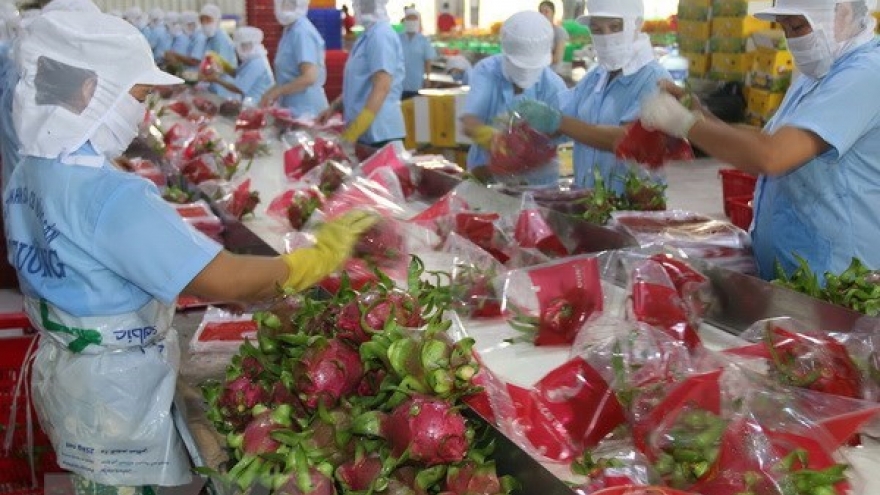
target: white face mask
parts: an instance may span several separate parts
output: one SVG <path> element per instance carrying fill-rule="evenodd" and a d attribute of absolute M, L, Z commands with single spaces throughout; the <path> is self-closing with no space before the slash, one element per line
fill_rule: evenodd
<path fill-rule="evenodd" d="M 204 24 L 202 25 L 202 29 L 206 37 L 210 38 L 214 36 L 217 32 L 217 25 L 212 23 L 213 24 Z"/>
<path fill-rule="evenodd" d="M 275 12 L 275 16 L 278 23 L 283 26 L 287 26 L 294 23 L 299 17 L 298 13 L 294 11 L 283 11 L 279 12 Z"/>
<path fill-rule="evenodd" d="M 632 34 L 625 30 L 620 32 L 603 35 L 592 35 L 593 45 L 596 52 L 599 64 L 609 72 L 621 70 L 633 56 L 632 44 L 633 46 Z"/>
<path fill-rule="evenodd" d="M 252 46 L 245 49 L 240 47 L 236 47 L 236 51 L 239 57 L 243 62 L 251 59 L 256 57 L 260 53 Z"/>
<path fill-rule="evenodd" d="M 143 121 L 147 107 L 129 94 L 125 94 L 109 111 L 90 139 L 93 146 L 108 159 L 114 159 L 120 156 L 128 147 L 138 134 L 140 125 Z"/>
<path fill-rule="evenodd" d="M 821 30 L 815 30 L 809 34 L 796 38 L 787 39 L 788 48 L 792 55 L 796 66 L 803 74 L 816 79 L 820 78 L 827 74 L 834 60 L 832 52 L 826 37 L 823 34 Z"/>
<path fill-rule="evenodd" d="M 404 23 L 405 31 L 408 33 L 418 33 L 420 25 L 420 21 L 416 20 L 406 20 Z"/>
<path fill-rule="evenodd" d="M 502 57 L 502 72 L 505 78 L 523 90 L 529 89 L 537 83 L 544 69 L 522 69 L 510 63 L 507 57 Z"/>

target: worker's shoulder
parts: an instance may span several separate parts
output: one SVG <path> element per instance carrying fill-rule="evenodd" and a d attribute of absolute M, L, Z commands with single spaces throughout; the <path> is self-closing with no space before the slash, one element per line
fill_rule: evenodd
<path fill-rule="evenodd" d="M 473 73 L 479 75 L 501 75 L 501 67 L 502 61 L 501 59 L 502 55 L 492 55 L 481 60 L 473 66 Z"/>

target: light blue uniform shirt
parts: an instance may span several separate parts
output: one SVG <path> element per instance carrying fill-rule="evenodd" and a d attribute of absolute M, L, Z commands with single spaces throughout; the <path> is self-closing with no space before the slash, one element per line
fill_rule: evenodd
<path fill-rule="evenodd" d="M 183 55 L 188 55 L 190 43 L 190 38 L 186 33 L 180 32 L 181 33 L 172 36 L 172 44 L 170 50 Z"/>
<path fill-rule="evenodd" d="M 211 51 L 219 55 L 231 65 L 237 67 L 237 58 L 234 45 L 228 34 L 223 30 L 218 28 L 214 36 L 206 39 L 206 52 Z M 211 92 L 225 98 L 237 98 L 236 94 L 229 91 L 219 84 L 212 83 L 209 88 Z M 223 75 L 224 79 L 232 82 L 232 77 L 228 75 Z"/>
<path fill-rule="evenodd" d="M 197 29 L 193 34 L 189 36 L 189 42 L 186 54 L 187 56 L 201 61 L 204 57 L 207 49 L 207 38 L 201 29 Z"/>
<path fill-rule="evenodd" d="M 880 269 L 880 132 L 880 42 L 873 41 L 836 60 L 827 75 L 819 81 L 802 75 L 789 90 L 779 110 L 767 125 L 766 132 L 773 132 L 785 126 L 812 131 L 830 145 L 830 149 L 801 166 L 780 176 L 760 176 L 754 202 L 755 213 L 752 233 L 753 247 L 761 278 L 774 279 L 774 262 L 778 259 L 789 275 L 798 267 L 794 254 L 805 258 L 813 272 L 840 274 L 849 266 L 852 257 L 859 257 L 870 269 Z"/>
<path fill-rule="evenodd" d="M 403 50 L 405 61 L 405 77 L 403 85 L 403 91 L 416 92 L 422 89 L 425 75 L 425 64 L 437 58 L 436 52 L 429 39 L 421 33 L 415 33 L 411 35 L 407 33 L 400 33 L 400 39 Z"/>
<path fill-rule="evenodd" d="M 0 97 L 0 160 L 2 160 L 2 187 L 6 185 L 11 174 L 19 160 L 19 153 L 20 143 L 14 128 L 12 110 L 15 86 L 19 80 L 19 74 L 15 64 L 8 54 L 9 45 L 5 44 L 5 50 L 0 47 Z"/>
<path fill-rule="evenodd" d="M 325 44 L 324 40 L 311 21 L 305 17 L 301 17 L 285 28 L 277 49 L 274 64 L 276 79 L 279 85 L 287 84 L 301 76 L 300 65 L 304 63 L 314 64 L 318 69 L 318 79 L 303 92 L 286 95 L 280 99 L 279 105 L 290 110 L 294 116 L 311 117 L 316 116 L 325 110 L 329 105 L 324 88 L 326 77 Z"/>
<path fill-rule="evenodd" d="M 470 90 L 465 100 L 463 114 L 476 116 L 488 125 L 493 125 L 496 118 L 511 111 L 516 103 L 524 99 L 537 100 L 554 107 L 558 106 L 558 96 L 567 88 L 561 77 L 548 68 L 544 69 L 537 83 L 518 95 L 514 95 L 514 85 L 504 77 L 502 70 L 502 55 L 495 55 L 479 62 L 473 69 L 470 75 Z M 559 169 L 559 162 L 555 159 L 552 163 L 523 175 L 519 178 L 532 185 L 545 185 L 554 184 L 558 181 Z M 489 164 L 489 152 L 479 146 L 471 145 L 467 159 L 468 170 Z"/>
<path fill-rule="evenodd" d="M 364 144 L 371 145 L 393 140 L 402 140 L 405 136 L 404 120 L 400 105 L 403 81 L 405 77 L 404 56 L 399 37 L 387 21 L 381 21 L 368 28 L 355 42 L 345 66 L 343 88 L 344 121 L 350 124 L 363 110 L 373 87 L 371 77 L 382 70 L 392 76 L 392 86 L 382 106 L 370 128 L 362 135 L 359 141 Z"/>
<path fill-rule="evenodd" d="M 635 121 L 639 115 L 641 100 L 657 91 L 658 81 L 671 78 L 668 72 L 657 62 L 651 62 L 634 73 L 629 75 L 620 74 L 608 83 L 608 71 L 600 66 L 589 72 L 579 84 L 560 95 L 560 109 L 564 114 L 592 125 L 618 126 Z M 613 152 L 603 151 L 575 142 L 573 150 L 574 185 L 584 188 L 594 188 L 594 168 L 598 168 L 606 185 L 618 193 L 624 193 L 624 179 L 629 168 L 627 162 L 617 159 Z"/>
<path fill-rule="evenodd" d="M 120 171 L 104 160 L 103 168 L 63 164 L 59 160 L 26 156 L 14 172 L 3 196 L 6 232 L 9 245 L 9 260 L 18 272 L 21 288 L 25 295 L 44 299 L 74 316 L 111 315 L 135 311 L 153 298 L 170 305 L 182 291 L 221 251 L 221 246 L 186 224 L 171 206 L 162 199 L 156 185 L 133 174 Z M 88 143 L 76 155 L 97 155 Z"/>
<path fill-rule="evenodd" d="M 172 38 L 166 27 L 164 25 L 160 25 L 152 29 L 152 40 L 151 47 L 153 51 L 154 59 L 158 65 L 164 61 L 165 52 L 171 49 L 172 43 Z"/>
<path fill-rule="evenodd" d="M 234 84 L 244 93 L 242 99 L 250 98 L 256 104 L 258 104 L 264 93 L 274 85 L 274 80 L 270 66 L 267 57 L 263 56 L 255 57 L 245 61 L 237 68 Z"/>

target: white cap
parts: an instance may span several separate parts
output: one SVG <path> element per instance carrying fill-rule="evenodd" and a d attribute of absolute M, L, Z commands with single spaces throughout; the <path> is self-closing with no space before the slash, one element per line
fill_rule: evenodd
<path fill-rule="evenodd" d="M 264 34 L 262 30 L 258 28 L 250 26 L 243 26 L 236 29 L 233 36 L 236 45 L 240 45 L 246 43 L 261 44 L 264 38 Z"/>
<path fill-rule="evenodd" d="M 353 0 L 352 5 L 356 19 L 362 24 L 369 24 L 381 21 L 390 21 L 387 9 L 388 0 Z"/>
<path fill-rule="evenodd" d="M 52 12 L 53 11 L 76 12 L 82 12 L 97 13 L 101 10 L 90 0 L 53 0 L 42 8 L 42 13 Z"/>
<path fill-rule="evenodd" d="M 184 24 L 199 23 L 199 14 L 194 11 L 183 11 L 181 14 L 181 22 Z"/>
<path fill-rule="evenodd" d="M 534 69 L 548 67 L 552 61 L 552 50 L 554 35 L 554 29 L 546 17 L 536 11 L 523 11 L 513 15 L 504 22 L 500 30 L 501 50 L 510 63 L 521 69 Z"/>
<path fill-rule="evenodd" d="M 212 4 L 205 4 L 202 8 L 200 12 L 200 16 L 204 16 L 209 17 L 216 22 L 221 20 L 222 16 L 222 12 L 219 6 Z"/>
<path fill-rule="evenodd" d="M 14 125 L 18 135 L 30 137 L 22 143 L 23 154 L 52 158 L 75 151 L 89 139 L 116 103 L 136 84 L 155 85 L 181 84 L 182 80 L 160 70 L 154 62 L 149 44 L 139 30 L 121 19 L 98 12 L 56 12 L 45 13 L 33 21 L 18 47 L 17 60 L 22 76 L 15 89 L 13 108 Z M 94 93 L 83 92 L 87 81 L 95 81 Z"/>
<path fill-rule="evenodd" d="M 788 16 L 794 16 L 798 15 L 809 16 L 817 11 L 832 9 L 835 3 L 839 3 L 834 0 L 775 0 L 773 7 L 762 10 L 754 14 L 757 19 L 774 22 L 779 15 Z"/>
<path fill-rule="evenodd" d="M 420 17 L 420 14 L 418 10 L 413 7 L 408 7 L 404 9 L 404 14 L 405 16 L 409 16 L 413 15 L 419 17 Z"/>
<path fill-rule="evenodd" d="M 168 23 L 169 25 L 178 23 L 180 20 L 180 15 L 178 12 L 172 11 L 167 11 L 169 12 L 165 12 L 165 17 L 164 19 L 167 25 Z"/>
<path fill-rule="evenodd" d="M 143 14 L 142 10 L 138 6 L 134 6 L 127 9 L 123 14 L 123 18 L 131 22 L 131 21 L 139 19 Z"/>
<path fill-rule="evenodd" d="M 160 21 L 164 20 L 165 16 L 165 12 L 160 8 L 156 7 L 149 11 L 149 21 Z"/>
<path fill-rule="evenodd" d="M 632 19 L 644 19 L 644 4 L 643 0 L 587 0 L 587 15 L 578 17 L 577 22 L 584 25 L 588 25 L 590 21 L 591 17 Z"/>

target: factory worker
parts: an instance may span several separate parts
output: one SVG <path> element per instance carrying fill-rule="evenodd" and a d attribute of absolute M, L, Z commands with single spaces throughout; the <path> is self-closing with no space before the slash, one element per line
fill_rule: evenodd
<path fill-rule="evenodd" d="M 151 31 L 151 47 L 156 63 L 160 64 L 164 63 L 164 56 L 165 52 L 171 49 L 172 42 L 172 38 L 166 26 L 165 13 L 161 8 L 154 8 L 149 11 L 149 27 Z"/>
<path fill-rule="evenodd" d="M 555 71 L 560 72 L 562 65 L 567 44 L 570 38 L 569 34 L 563 27 L 556 24 L 555 21 L 556 7 L 553 1 L 549 0 L 545 0 L 540 3 L 538 9 L 541 14 L 543 14 L 554 27 L 554 37 L 553 46 L 551 50 L 552 58 L 551 66 Z"/>
<path fill-rule="evenodd" d="M 232 80 L 228 73 L 237 67 L 237 61 L 234 44 L 229 36 L 220 26 L 222 18 L 222 13 L 219 7 L 213 4 L 205 4 L 200 11 L 200 20 L 203 31 L 206 37 L 206 53 L 221 58 L 221 66 L 226 72 L 223 76 L 227 81 Z M 217 83 L 212 83 L 209 88 L 211 92 L 227 98 L 233 97 L 233 94 Z"/>
<path fill-rule="evenodd" d="M 617 141 L 624 135 L 626 125 L 637 119 L 640 102 L 649 95 L 657 92 L 657 85 L 660 80 L 667 79 L 671 76 L 655 59 L 649 37 L 641 31 L 644 14 L 643 0 L 587 0 L 588 15 L 577 20 L 591 29 L 593 44 L 599 63 L 575 87 L 560 94 L 559 107 L 551 108 L 531 102 L 525 102 L 516 109 L 537 129 L 551 134 L 560 132 L 574 140 L 573 161 L 575 185 L 584 188 L 594 188 L 595 175 L 597 169 L 605 185 L 619 194 L 623 192 L 629 164 L 616 158 L 613 151 Z"/>
<path fill-rule="evenodd" d="M 239 64 L 233 81 L 226 81 L 215 75 L 207 79 L 221 85 L 228 90 L 241 96 L 246 103 L 256 105 L 261 99 L 266 91 L 273 86 L 274 80 L 267 56 L 267 52 L 262 42 L 264 36 L 262 30 L 254 27 L 244 26 L 236 29 L 233 38 L 239 60 Z"/>
<path fill-rule="evenodd" d="M 192 69 L 196 69 L 206 53 L 207 47 L 207 37 L 201 27 L 199 14 L 193 11 L 185 11 L 181 13 L 181 24 L 183 29 L 183 33 L 187 36 L 187 43 L 184 52 L 174 48 L 165 54 L 166 63 L 178 66 L 182 66 Z"/>
<path fill-rule="evenodd" d="M 456 55 L 446 58 L 446 72 L 454 81 L 462 85 L 468 85 L 471 71 L 473 67 L 466 57 L 459 55 Z"/>
<path fill-rule="evenodd" d="M 166 24 L 172 39 L 172 44 L 169 50 L 171 52 L 184 54 L 188 52 L 190 43 L 190 37 L 184 29 L 183 15 L 179 13 L 166 13 Z M 197 16 L 193 11 L 192 13 L 194 20 L 197 21 Z M 166 64 L 168 61 L 167 53 L 166 51 Z"/>
<path fill-rule="evenodd" d="M 564 81 L 550 69 L 553 26 L 537 11 L 524 11 L 513 15 L 504 22 L 500 31 L 502 53 L 487 58 L 477 63 L 470 75 L 470 91 L 465 100 L 461 121 L 465 132 L 473 141 L 467 159 L 467 168 L 480 180 L 487 181 L 492 179 L 518 183 L 523 182 L 533 185 L 545 185 L 554 184 L 558 181 L 559 163 L 555 160 L 521 176 L 495 177 L 488 171 L 489 159 L 488 149 L 496 131 L 492 126 L 494 119 L 509 113 L 522 100 L 527 99 L 540 101 L 548 105 L 556 105 L 559 94 L 566 89 Z"/>
<path fill-rule="evenodd" d="M 0 187 L 5 186 L 11 174 L 19 160 L 19 149 L 20 145 L 12 118 L 14 89 L 19 80 L 19 70 L 11 59 L 6 70 L 0 70 L 0 158 L 2 158 L 2 176 L 0 176 Z M 31 11 L 38 13 L 45 13 L 54 11 L 99 13 L 100 9 L 90 0 L 52 0 L 39 11 Z M 19 24 L 24 25 L 35 20 L 35 16 Z M 15 19 L 14 24 L 18 25 L 19 21 Z"/>
<path fill-rule="evenodd" d="M 348 213 L 316 230 L 316 245 L 277 257 L 236 256 L 186 224 L 151 182 L 116 168 L 111 160 L 118 157 L 136 135 L 145 112 L 143 101 L 154 85 L 179 84 L 181 80 L 157 69 L 145 38 L 127 22 L 101 13 L 51 12 L 36 19 L 18 46 L 23 75 L 15 91 L 15 127 L 22 140 L 22 163 L 16 168 L 4 193 L 4 216 L 11 263 L 16 269 L 28 314 L 41 335 L 32 370 L 32 395 L 41 423 L 50 437 L 60 467 L 73 472 L 78 493 L 132 493 L 146 485 L 173 486 L 189 482 L 190 464 L 170 416 L 179 359 L 177 332 L 170 327 L 175 299 L 182 293 L 210 300 L 251 301 L 274 297 L 279 286 L 301 291 L 342 266 L 359 234 L 376 220 L 363 212 Z"/>
<path fill-rule="evenodd" d="M 283 28 L 283 33 L 277 47 L 274 62 L 276 84 L 263 95 L 261 105 L 266 106 L 277 104 L 289 110 L 296 117 L 316 117 L 329 107 L 324 87 L 326 81 L 325 42 L 318 30 L 306 16 L 309 6 L 309 0 L 275 0 L 274 8 L 276 20 Z"/>
<path fill-rule="evenodd" d="M 403 84 L 403 99 L 411 98 L 418 95 L 419 90 L 428 85 L 428 77 L 431 72 L 431 64 L 438 57 L 430 40 L 421 33 L 421 18 L 419 12 L 414 8 L 405 8 L 404 32 L 400 34 L 400 39 L 403 50 L 405 62 L 405 78 Z"/>
<path fill-rule="evenodd" d="M 387 0 L 354 0 L 353 7 L 355 17 L 365 30 L 352 48 L 345 66 L 342 95 L 322 116 L 320 120 L 341 109 L 347 126 L 342 136 L 344 140 L 373 148 L 379 148 L 391 142 L 401 142 L 405 136 L 405 128 L 400 104 L 403 80 L 405 76 L 404 57 L 399 37 L 391 26 L 387 10 Z"/>
<path fill-rule="evenodd" d="M 822 0 L 776 0 L 774 7 L 755 13 L 759 19 L 777 22 L 782 27 L 796 67 L 802 74 L 789 89 L 778 111 L 761 131 L 726 124 L 699 109 L 694 113 L 665 91 L 644 102 L 641 119 L 650 126 L 676 136 L 685 137 L 708 154 L 743 171 L 760 175 L 754 198 L 754 218 L 751 230 L 753 249 L 762 278 L 774 279 L 774 264 L 778 261 L 789 276 L 798 266 L 796 255 L 804 258 L 815 273 L 842 273 L 856 256 L 872 269 L 880 269 L 880 215 L 880 119 L 880 44 L 874 37 L 875 21 L 870 13 L 875 2 Z M 666 91 L 680 93 L 665 85 Z"/>

